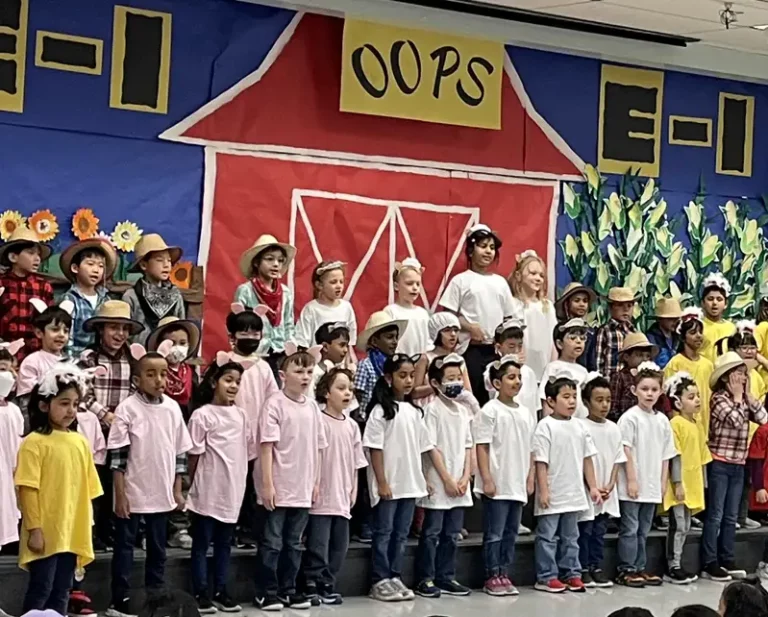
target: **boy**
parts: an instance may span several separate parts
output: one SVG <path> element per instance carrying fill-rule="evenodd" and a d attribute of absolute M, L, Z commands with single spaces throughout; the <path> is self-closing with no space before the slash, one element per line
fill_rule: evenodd
<path fill-rule="evenodd" d="M 677 330 L 682 314 L 682 310 L 678 301 L 673 298 L 662 298 L 657 301 L 655 314 L 656 321 L 647 332 L 648 340 L 653 344 L 657 345 L 659 352 L 654 361 L 663 369 L 678 352 L 678 337 Z"/>
<path fill-rule="evenodd" d="M 123 401 L 116 410 L 107 443 L 114 483 L 115 543 L 112 564 L 112 601 L 106 613 L 107 617 L 124 617 L 129 614 L 130 575 L 133 563 L 133 553 L 140 519 L 144 520 L 146 547 L 145 580 L 148 594 L 159 591 L 164 584 L 168 512 L 185 507 L 181 487 L 181 476 L 187 472 L 187 452 L 192 449 L 192 442 L 178 404 L 164 394 L 168 365 L 164 357 L 156 352 L 147 353 L 142 349 L 133 351 L 136 362 L 133 382 L 137 391 Z"/>
<path fill-rule="evenodd" d="M 522 320 L 515 318 L 509 318 L 496 328 L 494 336 L 494 345 L 497 359 L 510 355 L 516 355 L 524 362 L 524 331 L 526 327 Z M 535 414 L 539 407 L 537 379 L 532 369 L 526 365 L 521 365 L 521 389 L 516 399 L 518 403 Z M 495 397 L 497 392 L 490 381 L 488 369 L 486 370 L 485 379 L 486 390 L 490 399 Z"/>
<path fill-rule="evenodd" d="M 641 363 L 650 361 L 657 355 L 659 348 L 655 345 L 651 344 L 645 334 L 638 332 L 631 332 L 624 338 L 619 356 L 621 364 L 621 369 L 610 377 L 611 397 L 611 409 L 609 418 L 615 422 L 630 408 L 637 404 L 637 399 L 634 393 L 634 374 Z"/>
<path fill-rule="evenodd" d="M 60 267 L 63 274 L 72 284 L 63 298 L 71 301 L 74 306 L 72 317 L 73 326 L 70 331 L 70 339 L 67 349 L 68 355 L 76 360 L 85 349 L 94 343 L 94 333 L 85 331 L 83 326 L 86 321 L 93 317 L 107 298 L 106 282 L 111 279 L 117 264 L 118 257 L 115 249 L 108 240 L 101 238 L 90 238 L 71 245 L 60 255 Z"/>
<path fill-rule="evenodd" d="M 320 379 L 327 373 L 330 368 L 343 366 L 349 352 L 350 332 L 346 322 L 329 322 L 321 325 L 315 333 L 315 342 L 322 347 L 321 360 L 315 366 L 313 373 L 313 379 L 310 390 L 310 396 L 314 398 L 315 388 Z"/>
<path fill-rule="evenodd" d="M 576 418 L 587 418 L 588 412 L 582 401 L 580 387 L 587 375 L 587 370 L 577 362 L 585 350 L 587 327 L 586 322 L 580 318 L 573 318 L 555 327 L 553 333 L 553 339 L 558 355 L 558 359 L 549 363 L 545 368 L 539 387 L 537 408 L 542 410 L 542 416 L 547 416 L 552 412 L 547 402 L 546 386 L 551 377 L 556 375 L 567 376 L 578 385 L 576 392 L 577 401 Z"/>
<path fill-rule="evenodd" d="M 40 348 L 40 342 L 35 335 L 32 320 L 36 313 L 28 300 L 38 298 L 47 306 L 53 304 L 53 290 L 51 284 L 37 273 L 41 263 L 50 257 L 52 251 L 50 247 L 39 242 L 35 233 L 25 227 L 18 227 L 6 243 L 0 246 L 0 265 L 8 269 L 0 278 L 0 286 L 4 291 L 0 299 L 0 340 L 11 341 L 22 338 L 26 343 L 15 355 L 20 362 L 24 357 Z"/>
<path fill-rule="evenodd" d="M 181 291 L 170 282 L 171 269 L 179 260 L 183 251 L 178 247 L 168 246 L 159 234 L 146 234 L 136 243 L 134 263 L 129 267 L 129 272 L 142 272 L 142 278 L 123 294 L 123 301 L 129 304 L 132 318 L 146 327 L 135 341 L 143 345 L 149 333 L 157 328 L 160 320 L 168 316 L 174 316 L 180 319 L 185 319 L 185 308 Z"/>
<path fill-rule="evenodd" d="M 619 368 L 619 354 L 625 336 L 631 332 L 636 332 L 635 327 L 632 322 L 636 298 L 635 294 L 629 287 L 614 287 L 609 290 L 608 298 L 610 317 L 607 323 L 599 328 L 596 335 L 596 370 L 609 380 Z"/>

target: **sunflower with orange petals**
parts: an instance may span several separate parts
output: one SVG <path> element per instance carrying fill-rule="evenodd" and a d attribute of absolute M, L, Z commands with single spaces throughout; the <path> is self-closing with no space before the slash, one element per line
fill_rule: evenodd
<path fill-rule="evenodd" d="M 90 208 L 81 208 L 74 213 L 72 221 L 72 231 L 76 238 L 81 241 L 95 237 L 97 235 L 100 220 L 95 215 Z"/>
<path fill-rule="evenodd" d="M 28 221 L 29 228 L 36 234 L 41 242 L 47 242 L 53 240 L 59 232 L 59 227 L 56 216 L 50 210 L 46 209 L 37 211 L 31 215 Z"/>
<path fill-rule="evenodd" d="M 9 210 L 4 212 L 0 216 L 0 238 L 6 242 L 18 228 L 26 225 L 26 219 L 17 211 Z"/>
<path fill-rule="evenodd" d="M 191 279 L 193 264 L 188 261 L 180 261 L 175 264 L 170 275 L 170 280 L 178 289 L 189 289 L 191 284 Z"/>

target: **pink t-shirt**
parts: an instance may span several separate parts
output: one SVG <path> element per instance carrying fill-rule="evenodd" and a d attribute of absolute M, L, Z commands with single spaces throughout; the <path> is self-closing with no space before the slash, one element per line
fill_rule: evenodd
<path fill-rule="evenodd" d="M 131 512 L 139 514 L 168 512 L 177 507 L 172 493 L 176 473 L 176 457 L 189 451 L 193 446 L 178 404 L 167 396 L 163 396 L 162 402 L 155 404 L 146 403 L 136 394 L 132 394 L 115 409 L 115 417 L 109 432 L 108 449 L 112 450 L 126 446 L 130 446 L 125 478 L 125 490 Z"/>
<path fill-rule="evenodd" d="M 357 423 L 346 415 L 341 420 L 321 411 L 321 424 L 328 447 L 321 453 L 320 486 L 318 499 L 311 507 L 309 514 L 351 517 L 352 495 L 357 485 L 357 469 L 364 468 L 368 464 L 363 452 L 361 435 Z"/>
<path fill-rule="evenodd" d="M 259 445 L 260 441 L 258 434 L 261 416 L 265 402 L 271 397 L 280 392 L 271 368 L 265 360 L 259 360 L 243 373 L 238 393 L 235 399 L 235 404 L 246 412 L 253 434 L 254 443 Z M 235 356 L 234 361 L 238 361 Z"/>
<path fill-rule="evenodd" d="M 24 429 L 24 420 L 20 409 L 14 403 L 6 402 L 0 406 L 0 548 L 4 545 L 18 540 L 18 520 L 20 516 L 17 503 L 14 480 L 14 472 L 16 465 L 18 451 L 21 443 Z"/>
<path fill-rule="evenodd" d="M 17 396 L 22 396 L 30 393 L 36 385 L 40 383 L 44 375 L 57 363 L 63 360 L 63 357 L 41 350 L 28 355 L 22 362 L 19 368 L 17 383 Z"/>
<path fill-rule="evenodd" d="M 312 504 L 312 495 L 319 464 L 318 451 L 327 447 L 327 443 L 321 423 L 321 413 L 316 402 L 305 396 L 303 402 L 297 402 L 288 398 L 283 392 L 279 392 L 266 402 L 261 418 L 259 432 L 261 444 L 273 443 L 273 481 L 276 493 L 276 507 L 310 508 Z M 257 488 L 261 485 L 261 472 L 260 465 L 255 465 L 254 477 L 258 479 Z"/>
<path fill-rule="evenodd" d="M 190 488 L 187 504 L 189 510 L 198 514 L 211 517 L 225 523 L 236 523 L 245 492 L 248 466 L 249 451 L 254 452 L 251 439 L 250 425 L 244 410 L 234 405 L 226 407 L 211 405 L 206 405 L 193 412 L 189 422 L 189 430 L 193 445 L 188 454 L 200 455 L 193 482 Z"/>
<path fill-rule="evenodd" d="M 103 465 L 106 463 L 107 445 L 99 420 L 93 413 L 85 411 L 77 413 L 78 432 L 85 437 L 90 446 L 95 465 Z"/>

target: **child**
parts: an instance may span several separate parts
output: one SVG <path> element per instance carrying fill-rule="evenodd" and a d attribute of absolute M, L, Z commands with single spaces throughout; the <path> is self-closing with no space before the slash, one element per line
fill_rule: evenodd
<path fill-rule="evenodd" d="M 619 369 L 619 355 L 625 335 L 636 330 L 632 322 L 636 299 L 635 293 L 629 287 L 614 287 L 609 290 L 608 299 L 610 317 L 607 323 L 600 327 L 597 332 L 595 353 L 596 370 L 609 380 Z"/>
<path fill-rule="evenodd" d="M 168 512 L 185 507 L 181 486 L 182 475 L 188 472 L 187 454 L 193 446 L 178 404 L 164 394 L 167 377 L 168 364 L 165 358 L 172 346 L 171 341 L 164 341 L 155 352 L 147 352 L 140 344 L 131 345 L 131 353 L 135 362 L 133 381 L 136 391 L 117 406 L 109 433 L 110 467 L 113 473 L 114 489 L 115 542 L 112 564 L 112 601 L 107 613 L 108 617 L 119 617 L 130 614 L 129 607 L 130 576 L 139 522 L 143 517 L 146 543 L 145 584 L 148 594 L 163 587 L 164 583 Z"/>
<path fill-rule="evenodd" d="M 604 540 L 609 518 L 619 518 L 620 514 L 618 494 L 616 488 L 619 469 L 626 459 L 620 430 L 615 423 L 607 419 L 611 404 L 611 394 L 609 381 L 597 372 L 589 373 L 582 385 L 582 399 L 588 408 L 589 414 L 587 418 L 581 421 L 592 439 L 597 452 L 593 459 L 596 481 L 602 497 L 602 505 L 596 506 L 588 499 L 589 509 L 581 514 L 579 522 L 579 561 L 582 569 L 581 576 L 585 587 L 612 587 L 613 583 L 602 570 L 604 555 Z"/>
<path fill-rule="evenodd" d="M 269 354 L 270 365 L 276 375 L 280 364 L 286 343 L 292 340 L 294 335 L 294 299 L 292 290 L 280 282 L 296 253 L 296 248 L 290 245 L 278 242 L 274 236 L 266 234 L 259 237 L 251 248 L 244 252 L 240 259 L 240 271 L 247 280 L 236 289 L 234 302 L 253 309 L 260 305 L 268 306 L 267 321 L 264 325 L 261 348 L 262 353 Z"/>
<path fill-rule="evenodd" d="M 546 366 L 540 383 L 538 395 L 539 402 L 538 406 L 544 416 L 549 415 L 552 411 L 547 402 L 546 386 L 551 376 L 558 375 L 567 375 L 580 386 L 587 375 L 587 370 L 581 365 L 576 362 L 584 351 L 584 347 L 586 340 L 586 324 L 581 318 L 574 318 L 563 324 L 556 325 L 553 330 L 554 345 L 560 358 L 551 362 Z M 576 418 L 586 418 L 588 414 L 587 410 L 582 401 L 580 391 L 578 388 L 576 392 L 577 400 Z"/>
<path fill-rule="evenodd" d="M 646 335 L 640 332 L 631 332 L 624 338 L 619 356 L 621 367 L 619 371 L 614 373 L 610 379 L 611 395 L 611 406 L 610 419 L 615 422 L 630 408 L 637 404 L 637 399 L 633 392 L 635 375 L 638 366 L 644 362 L 648 362 L 658 354 L 659 350 L 658 346 L 651 344 Z"/>
<path fill-rule="evenodd" d="M 36 297 L 47 305 L 53 304 L 53 290 L 51 284 L 37 273 L 41 263 L 49 258 L 52 252 L 50 247 L 39 242 L 35 233 L 24 226 L 18 226 L 6 243 L 0 246 L 0 265 L 8 269 L 0 278 L 0 286 L 3 290 L 0 300 L 0 339 L 7 340 L 23 339 L 26 343 L 17 353 L 18 360 L 40 348 L 40 342 L 35 335 L 32 321 L 35 313 L 29 300 Z"/>
<path fill-rule="evenodd" d="M 4 545 L 18 541 L 18 523 L 19 515 L 13 477 L 17 462 L 17 455 L 24 432 L 24 419 L 18 406 L 7 400 L 15 382 L 15 375 L 4 367 L 0 371 L 0 549 Z"/>
<path fill-rule="evenodd" d="M 115 248 L 108 240 L 98 237 L 87 239 L 73 244 L 63 251 L 59 260 L 61 272 L 72 284 L 63 297 L 72 302 L 74 307 L 72 315 L 73 326 L 70 332 L 70 340 L 66 351 L 70 357 L 77 359 L 82 352 L 93 344 L 94 336 L 92 332 L 85 332 L 83 324 L 95 314 L 108 297 L 107 282 L 111 279 L 116 268 L 118 258 Z"/>
<path fill-rule="evenodd" d="M 262 412 L 259 427 L 260 454 L 257 464 L 260 490 L 256 490 L 259 502 L 267 510 L 266 518 L 257 556 L 256 582 L 257 592 L 254 604 L 266 612 L 284 608 L 305 609 L 311 607 L 311 600 L 296 592 L 296 581 L 301 561 L 302 542 L 314 496 L 318 496 L 322 455 L 328 444 L 322 425 L 318 404 L 307 396 L 314 366 L 319 356 L 316 350 L 299 352 L 293 342 L 287 342 L 280 372 L 283 390 L 268 399 Z"/>
<path fill-rule="evenodd" d="M 349 353 L 350 331 L 345 322 L 328 322 L 320 326 L 314 336 L 315 343 L 321 347 L 321 360 L 315 365 L 312 384 L 310 390 L 310 395 L 314 398 L 317 382 L 333 367 L 343 367 Z M 352 400 L 351 404 L 356 402 Z"/>
<path fill-rule="evenodd" d="M 505 356 L 490 365 L 491 382 L 498 393 L 497 397 L 485 404 L 472 426 L 474 442 L 477 446 L 478 473 L 475 478 L 474 493 L 481 496 L 483 504 L 483 557 L 486 581 L 482 591 L 493 596 L 518 595 L 517 590 L 509 577 L 514 560 L 515 544 L 524 506 L 534 489 L 534 471 L 532 457 L 532 441 L 536 423 L 534 411 L 521 406 L 516 401 L 521 385 L 521 362 L 517 356 Z"/>
<path fill-rule="evenodd" d="M 434 394 L 433 389 L 429 382 L 428 367 L 435 358 L 446 356 L 453 353 L 460 354 L 462 347 L 467 347 L 459 343 L 459 335 L 461 328 L 458 317 L 447 310 L 431 314 L 428 325 L 428 336 L 433 348 L 425 354 L 427 362 L 420 362 L 416 368 L 415 378 L 417 386 L 413 389 L 413 397 L 426 404 Z M 471 393 L 471 386 L 465 365 L 462 368 L 464 388 Z"/>
<path fill-rule="evenodd" d="M 144 344 L 149 334 L 158 327 L 159 321 L 165 317 L 174 316 L 180 319 L 185 319 L 185 307 L 181 292 L 170 280 L 172 268 L 181 258 L 182 250 L 178 247 L 168 246 L 159 234 L 146 234 L 136 243 L 134 263 L 129 267 L 129 272 L 139 272 L 143 275 L 134 285 L 124 293 L 123 300 L 131 306 L 131 318 L 145 326 L 145 330 L 137 337 L 136 342 Z"/>
<path fill-rule="evenodd" d="M 663 494 L 669 475 L 669 461 L 678 454 L 669 421 L 665 415 L 654 409 L 661 394 L 663 378 L 659 368 L 652 362 L 645 362 L 637 367 L 634 390 L 638 404 L 625 412 L 618 421 L 627 461 L 619 474 L 619 496 L 621 516 L 618 549 L 619 558 L 617 583 L 630 587 L 638 588 L 662 585 L 662 578 L 646 572 L 646 542 L 658 504 L 662 503 Z"/>
<path fill-rule="evenodd" d="M 234 404 L 244 369 L 243 365 L 232 361 L 229 354 L 220 353 L 206 372 L 194 399 L 194 410 L 188 423 L 192 446 L 189 452 L 190 488 L 186 507 L 191 513 L 193 543 L 191 556 L 193 589 L 201 614 L 209 614 L 221 610 L 225 612 L 238 612 L 242 608 L 226 593 L 233 532 L 244 496 L 248 469 L 249 450 L 255 455 L 249 421 L 244 410 Z M 213 542 L 213 597 L 208 593 L 207 551 Z"/>
<path fill-rule="evenodd" d="M 536 572 L 536 590 L 554 593 L 566 591 L 586 592 L 581 576 L 581 566 L 579 562 L 578 525 L 579 512 L 588 509 L 590 500 L 597 506 L 602 505 L 602 493 L 598 487 L 592 457 L 598 453 L 584 424 L 572 421 L 577 405 L 577 384 L 568 374 L 562 376 L 557 374 L 550 376 L 545 387 L 546 399 L 552 414 L 541 420 L 537 426 L 533 439 L 537 494 L 535 513 L 537 517 L 535 550 Z M 585 496 L 583 485 L 587 486 L 589 497 Z"/>
<path fill-rule="evenodd" d="M 464 355 L 472 391 L 482 406 L 488 399 L 484 386 L 484 372 L 488 364 L 494 360 L 493 334 L 498 325 L 507 317 L 524 318 L 519 312 L 519 305 L 515 302 L 508 284 L 504 278 L 491 272 L 492 265 L 498 262 L 502 241 L 487 225 L 479 224 L 469 229 L 465 247 L 468 269 L 452 278 L 439 302 L 441 306 L 457 315 L 463 331 L 470 335 L 470 344 Z"/>
<path fill-rule="evenodd" d="M 345 324 L 351 340 L 357 340 L 357 323 L 355 314 L 351 303 L 343 298 L 345 283 L 345 263 L 340 261 L 323 261 L 316 266 L 312 272 L 313 300 L 306 304 L 302 310 L 295 332 L 295 341 L 300 347 L 309 348 L 315 343 L 315 336 L 319 328 L 324 324 L 333 322 Z"/>
<path fill-rule="evenodd" d="M 457 543 L 463 526 L 464 508 L 472 506 L 470 481 L 473 441 L 471 431 L 472 411 L 462 398 L 467 396 L 464 390 L 463 373 L 464 360 L 458 354 L 435 358 L 430 364 L 429 377 L 436 396 L 426 404 L 424 411 L 429 440 L 435 447 L 433 461 L 426 460 L 424 465 L 429 495 L 419 501 L 419 505 L 426 510 L 417 551 L 417 594 L 424 597 L 439 597 L 442 593 L 459 596 L 469 595 L 470 589 L 455 580 L 455 567 Z"/>
<path fill-rule="evenodd" d="M 685 584 L 695 582 L 698 577 L 682 569 L 682 554 L 686 538 L 691 526 L 691 517 L 705 509 L 704 477 L 705 467 L 712 459 L 705 441 L 702 440 L 700 431 L 696 425 L 701 403 L 696 383 L 690 375 L 680 371 L 666 380 L 665 389 L 667 397 L 678 414 L 671 419 L 670 423 L 679 457 L 673 458 L 673 471 L 671 481 L 666 487 L 664 496 L 663 510 L 671 510 L 670 523 L 667 539 L 667 571 L 664 580 L 674 584 Z"/>
<path fill-rule="evenodd" d="M 310 510 L 303 570 L 306 578 L 307 593 L 313 604 L 342 604 L 342 597 L 335 589 L 336 578 L 346 557 L 349 540 L 349 520 L 357 495 L 357 470 L 368 466 L 363 452 L 361 434 L 356 422 L 344 413 L 353 401 L 352 374 L 349 370 L 339 367 L 334 367 L 324 374 L 317 386 L 317 399 L 322 405 L 321 423 L 328 445 L 321 458 L 319 493 Z"/>
<path fill-rule="evenodd" d="M 494 337 L 494 345 L 498 359 L 508 355 L 515 355 L 525 362 L 524 345 L 524 333 L 526 326 L 521 320 L 514 318 L 508 318 L 496 330 Z M 523 407 L 532 411 L 536 420 L 536 413 L 540 406 L 538 382 L 532 369 L 524 364 L 520 367 L 521 375 L 521 388 L 516 398 L 517 402 Z M 496 396 L 496 390 L 491 381 L 489 369 L 486 369 L 485 378 L 486 389 L 490 400 Z"/>
<path fill-rule="evenodd" d="M 767 462 L 768 456 L 768 423 L 758 428 L 751 443 L 748 453 L 747 468 L 750 473 L 751 488 L 749 498 L 749 510 L 764 513 L 768 510 L 768 466 Z M 764 543 L 762 559 L 757 568 L 757 573 L 761 580 L 768 580 L 768 544 Z"/>
<path fill-rule="evenodd" d="M 705 277 L 702 283 L 702 307 L 704 314 L 703 322 L 704 330 L 704 341 L 700 353 L 711 362 L 715 361 L 717 354 L 715 345 L 717 341 L 735 334 L 735 328 L 732 322 L 724 319 L 724 315 L 731 289 L 729 283 L 721 273 L 715 272 Z"/>
<path fill-rule="evenodd" d="M 759 300 L 756 318 L 756 326 L 754 334 L 757 343 L 759 355 L 764 358 L 768 358 L 768 285 L 761 285 L 760 290 Z M 761 367 L 759 369 L 764 379 L 768 379 L 768 369 Z"/>
<path fill-rule="evenodd" d="M 549 334 L 557 324 L 557 318 L 553 305 L 547 298 L 547 288 L 546 265 L 534 250 L 528 249 L 518 256 L 516 267 L 510 276 L 509 281 L 513 296 L 518 301 L 519 309 L 528 328 L 525 332 L 525 352 L 526 364 L 532 369 L 538 380 L 542 379 L 546 365 L 552 360 L 557 357 Z"/>
<path fill-rule="evenodd" d="M 32 431 L 21 444 L 15 478 L 22 515 L 22 535 L 19 550 L 19 565 L 30 572 L 29 585 L 24 599 L 23 612 L 49 609 L 66 616 L 69 591 L 77 568 L 82 568 L 94 559 L 91 531 L 92 519 L 92 500 L 103 493 L 89 446 L 85 438 L 72 429 L 77 416 L 77 408 L 86 377 L 74 365 L 62 363 L 50 370 L 32 393 L 30 403 Z"/>
<path fill-rule="evenodd" d="M 396 352 L 408 355 L 424 354 L 432 348 L 433 340 L 429 339 L 428 327 L 430 316 L 428 311 L 415 303 L 422 293 L 422 279 L 423 267 L 417 259 L 411 257 L 404 259 L 402 263 L 396 263 L 392 275 L 394 290 L 397 295 L 396 302 L 387 306 L 384 310 L 393 318 L 408 323 L 407 329 L 401 333 Z"/>
<path fill-rule="evenodd" d="M 580 318 L 586 321 L 592 305 L 596 302 L 597 298 L 593 290 L 579 282 L 570 282 L 563 290 L 562 294 L 555 304 L 556 315 L 559 322 L 565 322 L 573 318 Z M 579 359 L 579 363 L 590 371 L 595 371 L 595 327 L 589 327 L 587 331 L 587 339 L 584 352 Z"/>
<path fill-rule="evenodd" d="M 655 357 L 655 361 L 663 370 L 677 352 L 678 340 L 677 328 L 679 324 L 682 312 L 679 302 L 673 298 L 662 298 L 657 301 L 655 313 L 656 320 L 647 333 L 648 340 L 660 350 Z"/>

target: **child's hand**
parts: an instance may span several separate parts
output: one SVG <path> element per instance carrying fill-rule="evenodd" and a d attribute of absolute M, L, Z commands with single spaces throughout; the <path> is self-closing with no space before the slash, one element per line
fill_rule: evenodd
<path fill-rule="evenodd" d="M 457 484 L 459 490 L 459 494 L 462 496 L 465 495 L 469 485 L 470 478 L 468 476 L 464 476 L 460 478 Z"/>
<path fill-rule="evenodd" d="M 674 491 L 675 497 L 677 501 L 681 502 L 685 500 L 685 491 L 682 482 L 674 484 Z"/>
<path fill-rule="evenodd" d="M 313 489 L 312 500 L 312 504 L 316 503 L 319 499 L 320 492 L 320 488 L 319 485 L 315 485 Z"/>
<path fill-rule="evenodd" d="M 538 498 L 539 504 L 542 509 L 548 509 L 550 506 L 550 500 L 549 491 L 548 487 L 541 487 L 538 493 Z"/>
<path fill-rule="evenodd" d="M 435 486 L 428 482 L 427 485 L 427 490 L 429 499 L 430 498 L 435 495 Z"/>
<path fill-rule="evenodd" d="M 596 487 L 590 490 L 590 496 L 594 504 L 598 505 L 602 504 L 603 500 L 603 496 L 601 490 Z"/>
<path fill-rule="evenodd" d="M 102 418 L 102 422 L 108 426 L 111 426 L 114 420 L 114 413 L 110 412 L 106 412 Z"/>
<path fill-rule="evenodd" d="M 115 497 L 114 514 L 115 512 L 116 517 L 124 519 L 129 519 L 131 514 L 128 500 L 125 495 L 116 494 Z"/>
<path fill-rule="evenodd" d="M 184 511 L 186 506 L 186 501 L 181 491 L 178 492 L 174 491 L 174 498 L 176 505 L 176 511 Z"/>
<path fill-rule="evenodd" d="M 45 549 L 45 544 L 43 535 L 41 527 L 31 530 L 28 539 L 27 544 L 30 551 L 36 554 L 42 554 Z"/>
<path fill-rule="evenodd" d="M 768 503 L 768 493 L 765 489 L 761 489 L 756 492 L 756 501 L 759 503 L 763 504 Z"/>
<path fill-rule="evenodd" d="M 386 500 L 391 500 L 393 495 L 389 484 L 385 482 L 386 483 L 379 484 L 378 489 L 379 495 L 381 499 Z"/>
<path fill-rule="evenodd" d="M 482 328 L 479 324 L 473 323 L 468 325 L 467 329 L 470 335 L 471 340 L 477 342 L 484 342 L 486 338 L 485 334 Z"/>
<path fill-rule="evenodd" d="M 269 485 L 262 488 L 262 501 L 264 506 L 268 511 L 272 511 L 276 509 L 275 501 L 276 497 L 276 493 L 273 485 Z"/>
<path fill-rule="evenodd" d="M 462 494 L 459 489 L 458 484 L 453 478 L 449 478 L 443 482 L 446 493 L 448 496 L 453 498 L 458 497 Z"/>
<path fill-rule="evenodd" d="M 496 491 L 497 491 L 495 483 L 491 480 L 487 480 L 489 481 L 484 481 L 483 492 L 487 497 L 492 498 L 496 495 Z"/>
<path fill-rule="evenodd" d="M 608 499 L 610 495 L 614 488 L 614 484 L 609 484 L 609 485 L 600 489 L 600 492 L 602 497 L 604 501 Z"/>
<path fill-rule="evenodd" d="M 627 485 L 627 493 L 630 499 L 637 499 L 639 494 L 639 489 L 638 484 L 636 480 L 628 480 Z"/>
<path fill-rule="evenodd" d="M 532 475 L 527 478 L 526 485 L 527 493 L 529 496 L 534 494 L 535 490 L 535 479 Z"/>

